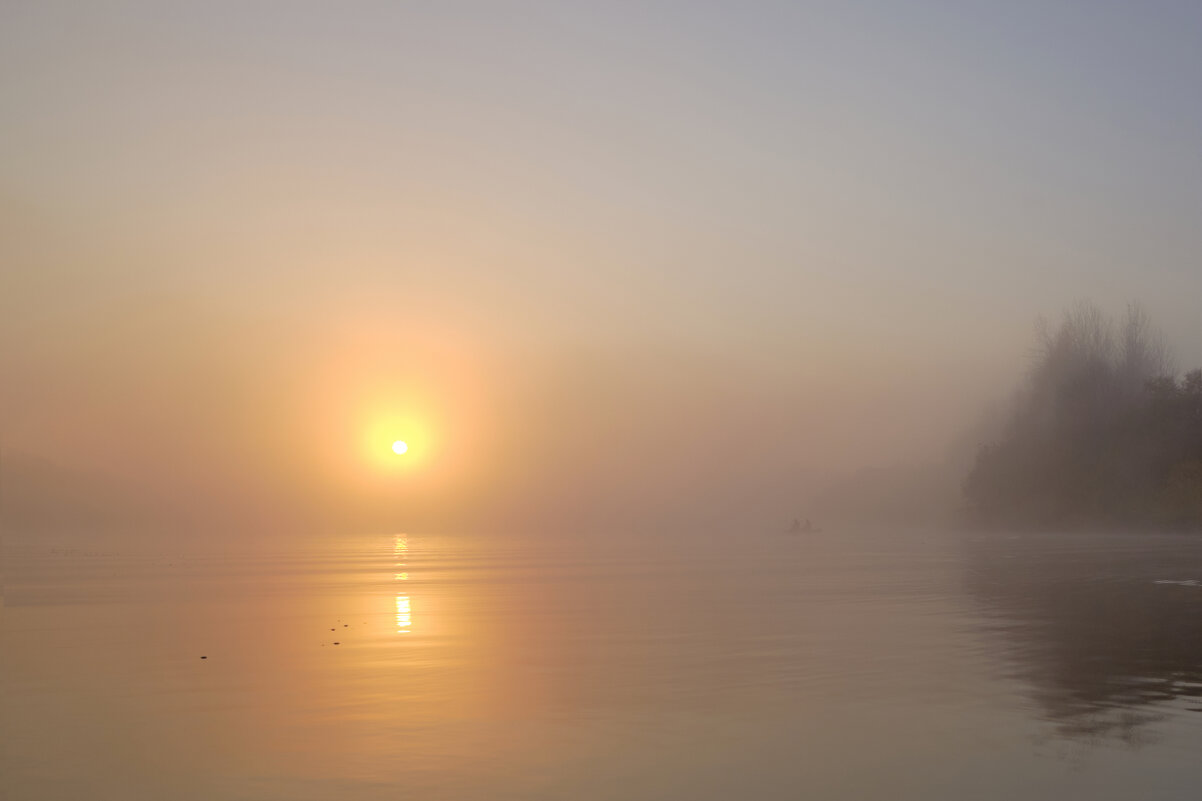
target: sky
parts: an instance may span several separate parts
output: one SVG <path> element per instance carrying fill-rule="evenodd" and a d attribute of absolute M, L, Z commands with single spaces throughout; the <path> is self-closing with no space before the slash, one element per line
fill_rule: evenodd
<path fill-rule="evenodd" d="M 1182 368 L 1202 364 L 1202 94 L 1202 7 L 1192 2 L 605 2 L 601 3 L 9 2 L 0 11 L 0 432 L 9 507 L 34 497 L 65 526 L 86 527 L 113 513 L 163 532 L 249 526 L 454 528 L 755 525 L 804 513 L 807 497 L 857 468 L 937 460 L 1022 374 L 1034 320 L 1085 298 L 1114 313 L 1137 300 L 1165 331 Z M 388 451 L 393 437 L 411 441 L 405 458 Z"/>

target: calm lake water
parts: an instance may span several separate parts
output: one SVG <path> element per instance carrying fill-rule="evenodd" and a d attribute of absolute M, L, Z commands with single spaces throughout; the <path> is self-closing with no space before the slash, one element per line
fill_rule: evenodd
<path fill-rule="evenodd" d="M 0 643 L 0 796 L 11 801 L 133 799 L 457 799 L 1183 799 L 1202 794 L 1202 538 L 1151 535 L 1032 536 L 841 532 L 796 536 L 758 533 L 718 538 L 554 538 L 503 541 L 400 534 L 206 548 L 7 543 Z"/>

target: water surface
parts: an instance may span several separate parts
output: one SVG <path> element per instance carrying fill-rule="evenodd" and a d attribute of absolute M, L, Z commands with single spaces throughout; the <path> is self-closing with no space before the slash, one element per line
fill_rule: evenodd
<path fill-rule="evenodd" d="M 1202 542 L 1186 537 L 1135 535 L 986 536 L 922 532 L 832 532 L 800 536 L 754 532 L 723 537 L 483 538 L 397 534 L 181 547 L 8 542 L 1 640 L 0 779 L 11 799 L 730 799 L 1183 798 L 1202 782 Z"/>

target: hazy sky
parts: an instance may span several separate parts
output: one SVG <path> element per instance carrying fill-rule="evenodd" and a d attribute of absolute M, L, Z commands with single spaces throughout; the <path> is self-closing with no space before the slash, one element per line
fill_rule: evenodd
<path fill-rule="evenodd" d="M 320 519 L 332 527 L 366 519 L 432 527 L 589 518 L 620 524 L 701 509 L 786 515 L 830 473 L 935 454 L 1021 371 L 1033 319 L 1085 297 L 1112 311 L 1138 299 L 1166 330 L 1183 367 L 1202 363 L 1202 5 L 1191 2 L 710 2 L 668 3 L 7 2 L 0 11 L 0 368 L 4 450 L 123 484 L 193 517 Z M 389 459 L 392 436 L 413 440 L 405 460 Z"/>

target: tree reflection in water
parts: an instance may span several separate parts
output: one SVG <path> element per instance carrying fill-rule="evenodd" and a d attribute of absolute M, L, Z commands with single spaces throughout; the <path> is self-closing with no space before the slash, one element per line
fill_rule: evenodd
<path fill-rule="evenodd" d="M 1202 537 L 1158 535 L 1082 535 L 1032 534 L 1023 536 L 981 535 L 968 540 L 966 579 L 970 596 L 984 605 L 989 633 L 1004 645 L 1009 674 L 1025 683 L 1044 716 L 1062 736 L 1090 739 L 1115 737 L 1136 745 L 1151 734 L 1150 724 L 1181 712 L 1202 712 L 1202 581 Z"/>

